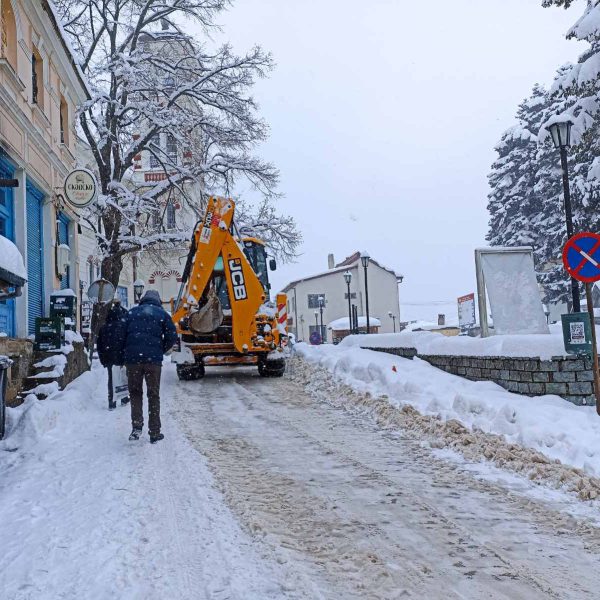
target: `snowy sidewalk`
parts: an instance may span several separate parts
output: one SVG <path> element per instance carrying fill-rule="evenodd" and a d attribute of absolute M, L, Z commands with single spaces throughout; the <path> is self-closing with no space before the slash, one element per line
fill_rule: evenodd
<path fill-rule="evenodd" d="M 0 594 L 3 600 L 108 599 L 222 599 L 279 598 L 282 574 L 273 572 L 271 564 L 259 557 L 252 540 L 241 531 L 214 486 L 203 457 L 192 449 L 169 415 L 169 406 L 176 377 L 169 365 L 163 374 L 163 420 L 166 442 L 150 446 L 146 432 L 137 444 L 126 440 L 130 431 L 129 407 L 120 407 L 114 412 L 107 411 L 105 370 L 93 370 L 72 383 L 65 392 L 43 402 L 31 401 L 19 409 L 9 410 L 11 419 L 21 414 L 21 419 L 8 438 L 0 443 L 0 548 Z"/>

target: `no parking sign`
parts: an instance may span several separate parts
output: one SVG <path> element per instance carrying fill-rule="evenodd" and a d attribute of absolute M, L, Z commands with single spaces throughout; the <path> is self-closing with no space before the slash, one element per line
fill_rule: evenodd
<path fill-rule="evenodd" d="M 600 377 L 598 365 L 598 356 L 595 329 L 595 317 L 591 284 L 600 280 L 600 234 L 585 232 L 573 236 L 566 244 L 563 251 L 563 261 L 565 268 L 572 278 L 585 283 L 588 313 L 574 313 L 562 316 L 563 332 L 566 351 L 570 353 L 589 352 L 588 347 L 591 351 L 593 360 L 594 391 L 596 399 L 596 411 L 600 416 Z"/>
<path fill-rule="evenodd" d="M 574 279 L 586 283 L 592 283 L 600 280 L 600 235 L 595 233 L 585 232 L 576 235 L 569 239 L 563 250 L 563 262 L 566 270 Z"/>

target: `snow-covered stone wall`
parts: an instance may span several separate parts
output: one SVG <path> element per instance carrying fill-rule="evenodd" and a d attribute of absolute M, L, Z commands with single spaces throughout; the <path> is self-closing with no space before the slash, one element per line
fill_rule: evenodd
<path fill-rule="evenodd" d="M 591 359 L 572 356 L 556 356 L 546 360 L 528 357 L 475 356 L 458 356 L 419 354 L 415 348 L 383 348 L 369 347 L 368 349 L 387 353 L 411 359 L 417 357 L 446 372 L 475 381 L 493 381 L 508 391 L 531 396 L 539 396 L 549 394 L 557 395 L 577 405 L 592 405 L 595 401 L 592 385 L 593 377 Z"/>

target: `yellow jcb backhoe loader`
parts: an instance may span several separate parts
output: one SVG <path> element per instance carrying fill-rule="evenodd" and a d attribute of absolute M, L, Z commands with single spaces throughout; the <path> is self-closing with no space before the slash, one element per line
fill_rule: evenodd
<path fill-rule="evenodd" d="M 266 248 L 262 240 L 234 235 L 235 227 L 233 220 L 236 203 L 230 198 L 210 197 L 203 220 L 196 225 L 193 235 L 179 295 L 173 306 L 173 319 L 179 335 L 179 343 L 172 355 L 172 361 L 176 363 L 179 378 L 185 380 L 203 378 L 206 366 L 256 365 L 261 376 L 282 376 L 285 370 L 285 349 L 287 341 L 286 295 L 278 295 L 276 304 L 270 303 Z M 275 261 L 270 259 L 271 270 L 276 268 Z"/>

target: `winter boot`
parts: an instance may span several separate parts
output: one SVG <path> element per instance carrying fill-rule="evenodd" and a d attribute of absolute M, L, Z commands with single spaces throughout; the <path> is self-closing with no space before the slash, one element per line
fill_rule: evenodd
<path fill-rule="evenodd" d="M 127 396 L 126 396 L 121 399 L 121 405 L 123 406 L 127 405 L 130 401 L 130 398 Z"/>
<path fill-rule="evenodd" d="M 164 439 L 164 434 L 160 433 L 156 433 L 158 434 L 151 434 L 150 437 L 150 443 L 153 444 L 154 444 L 159 441 Z"/>
<path fill-rule="evenodd" d="M 109 401 L 109 403 L 108 410 L 111 411 L 116 409 L 117 405 L 116 401 Z"/>
<path fill-rule="evenodd" d="M 143 429 L 134 427 L 129 437 L 129 441 L 132 441 L 139 440 L 140 436 L 142 432 L 142 430 Z"/>

